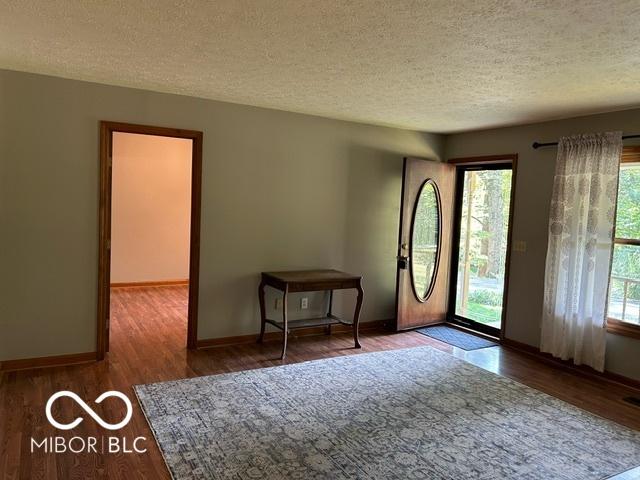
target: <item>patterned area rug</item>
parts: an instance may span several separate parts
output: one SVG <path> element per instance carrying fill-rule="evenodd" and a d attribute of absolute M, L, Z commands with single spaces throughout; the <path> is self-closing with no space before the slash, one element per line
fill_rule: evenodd
<path fill-rule="evenodd" d="M 354 355 L 263 369 L 138 386 L 135 390 L 173 477 L 177 479 L 486 479 L 552 480 L 602 479 L 640 465 L 640 433 L 595 416 L 545 394 L 428 347 Z"/>
<path fill-rule="evenodd" d="M 468 351 L 490 347 L 497 346 L 496 343 L 478 336 L 461 331 L 454 328 L 442 325 L 436 325 L 438 326 L 425 327 L 415 330 L 419 333 Z"/>

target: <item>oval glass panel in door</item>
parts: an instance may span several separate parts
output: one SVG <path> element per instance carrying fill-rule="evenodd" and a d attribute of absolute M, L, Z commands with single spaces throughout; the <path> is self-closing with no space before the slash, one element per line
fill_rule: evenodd
<path fill-rule="evenodd" d="M 410 263 L 412 284 L 415 295 L 420 302 L 426 301 L 430 295 L 433 287 L 437 270 L 440 242 L 440 226 L 441 218 L 439 192 L 435 183 L 431 179 L 427 179 L 422 185 L 419 191 L 414 208 L 414 212 L 411 227 Z"/>

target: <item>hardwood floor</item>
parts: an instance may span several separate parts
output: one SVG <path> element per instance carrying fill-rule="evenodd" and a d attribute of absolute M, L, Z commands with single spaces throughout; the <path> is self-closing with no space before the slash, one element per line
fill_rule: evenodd
<path fill-rule="evenodd" d="M 167 479 L 169 475 L 132 389 L 132 385 L 278 365 L 334 356 L 427 345 L 443 350 L 486 369 L 514 379 L 599 415 L 640 430 L 640 409 L 622 401 L 623 397 L 639 393 L 623 386 L 608 384 L 543 363 L 532 357 L 507 348 L 495 347 L 467 352 L 414 332 L 395 334 L 375 331 L 363 332 L 361 336 L 362 350 L 354 350 L 350 333 L 325 336 L 290 337 L 286 361 L 279 360 L 280 342 L 222 347 L 192 352 L 186 350 L 186 323 L 187 289 L 183 286 L 113 289 L 111 298 L 112 318 L 111 348 L 106 361 L 91 364 L 3 373 L 0 377 L 0 472 L 3 479 L 73 479 L 77 478 L 144 479 Z M 31 452 L 31 436 L 39 440 L 47 436 L 80 437 L 112 435 L 132 440 L 145 435 L 147 453 L 83 454 Z M 92 401 L 108 389 L 122 391 L 133 401 L 134 413 L 129 425 L 116 432 L 104 431 L 70 399 L 62 398 L 56 402 L 53 412 L 56 420 L 67 423 L 78 417 L 87 417 L 72 432 L 56 430 L 47 422 L 44 410 L 48 397 L 59 390 L 69 390 L 78 394 L 106 421 L 116 423 L 122 419 L 124 408 L 119 399 L 108 399 L 98 406 Z"/>

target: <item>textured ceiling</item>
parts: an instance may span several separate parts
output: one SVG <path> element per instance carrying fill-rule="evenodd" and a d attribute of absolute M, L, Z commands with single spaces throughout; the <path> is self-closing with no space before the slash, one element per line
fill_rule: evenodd
<path fill-rule="evenodd" d="M 104 83 L 181 94 L 344 119 L 437 132 L 451 132 L 543 120 L 625 108 L 640 105 L 640 0 L 607 0 L 478 0 L 411 1 L 401 0 L 223 0 L 215 1 L 101 0 L 0 0 L 0 67 Z"/>

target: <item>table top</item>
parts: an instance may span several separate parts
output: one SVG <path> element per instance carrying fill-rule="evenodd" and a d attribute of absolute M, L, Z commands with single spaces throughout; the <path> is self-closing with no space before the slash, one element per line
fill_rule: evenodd
<path fill-rule="evenodd" d="M 361 275 L 354 275 L 344 272 L 332 269 L 317 269 L 315 270 L 285 271 L 269 272 L 262 272 L 262 276 L 267 276 L 275 279 L 281 282 L 288 283 L 316 283 L 326 281 L 334 281 L 338 280 L 342 281 L 349 280 L 357 280 L 361 279 Z"/>

